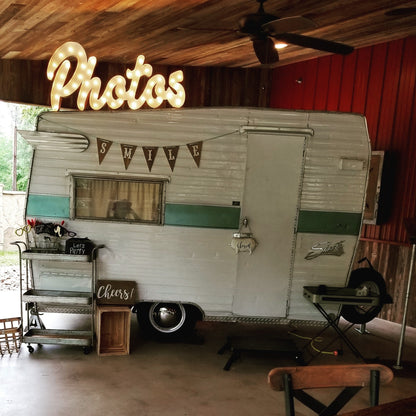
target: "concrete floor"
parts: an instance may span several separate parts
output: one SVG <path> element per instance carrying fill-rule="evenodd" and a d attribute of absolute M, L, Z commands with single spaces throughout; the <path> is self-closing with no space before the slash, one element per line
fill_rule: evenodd
<path fill-rule="evenodd" d="M 134 314 L 131 325 L 131 353 L 127 356 L 98 356 L 95 352 L 85 355 L 80 347 L 69 347 L 53 345 L 34 346 L 35 350 L 31 355 L 24 344 L 19 353 L 7 354 L 0 358 L 0 416 L 59 416 L 78 415 L 123 416 L 132 415 L 149 416 L 167 414 L 171 416 L 205 416 L 285 415 L 283 393 L 271 390 L 267 383 L 268 371 L 277 366 L 296 366 L 292 354 L 282 353 L 259 354 L 246 352 L 228 371 L 222 370 L 231 353 L 217 354 L 229 335 L 253 339 L 260 344 L 271 337 L 281 339 L 291 339 L 300 349 L 306 341 L 287 333 L 293 331 L 302 336 L 315 335 L 321 328 L 301 326 L 294 328 L 283 326 L 201 322 L 197 327 L 197 334 L 203 339 L 203 343 L 162 343 L 144 338 L 140 332 Z M 362 335 L 352 329 L 348 334 L 353 343 L 365 357 L 390 365 L 396 362 L 400 326 L 376 319 L 366 325 L 371 334 Z M 391 384 L 381 387 L 380 404 L 415 395 L 416 389 L 416 329 L 408 329 L 402 362 L 404 369 L 395 371 L 395 378 Z M 344 345 L 344 354 L 340 356 L 319 355 L 309 365 L 361 362 Z M 368 407 L 368 389 L 362 389 L 343 410 L 343 412 Z M 318 396 L 324 402 L 330 402 L 338 391 L 330 391 Z M 306 416 L 315 414 L 300 404 L 296 404 L 297 414 Z M 332 339 L 332 330 L 323 333 L 325 341 Z M 45 324 L 50 327 L 57 321 L 48 323 L 45 315 Z M 342 348 L 337 340 L 333 348 Z"/>

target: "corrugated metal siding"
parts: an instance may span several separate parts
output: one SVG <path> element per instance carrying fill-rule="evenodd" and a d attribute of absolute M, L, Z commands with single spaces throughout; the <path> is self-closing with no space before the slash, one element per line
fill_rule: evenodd
<path fill-rule="evenodd" d="M 369 144 L 363 141 L 363 137 L 366 133 L 366 127 L 364 119 L 342 114 L 331 116 L 332 123 L 328 123 L 328 118 L 321 113 L 311 114 L 309 126 L 313 126 L 314 136 L 309 139 L 306 154 L 304 177 L 301 201 L 301 209 L 306 210 L 336 211 L 343 212 L 362 212 L 364 189 L 366 181 L 369 148 Z M 341 157 L 346 159 L 357 160 L 363 163 L 362 169 L 356 170 L 350 170 L 340 169 Z"/>
<path fill-rule="evenodd" d="M 325 211 L 360 212 L 363 202 L 368 142 L 363 118 L 350 115 L 332 114 L 330 124 L 327 115 L 304 112 L 245 109 L 213 109 L 176 110 L 103 113 L 46 113 L 39 123 L 39 130 L 66 132 L 75 130 L 89 137 L 91 146 L 83 153 L 37 151 L 29 193 L 70 196 L 70 171 L 148 176 L 149 172 L 139 146 L 127 172 L 124 167 L 119 143 L 141 146 L 182 145 L 204 139 L 201 166 L 197 168 L 186 146 L 181 147 L 175 169 L 171 171 L 162 149 L 156 158 L 151 174 L 170 177 L 166 198 L 167 202 L 231 206 L 233 201 L 242 201 L 246 166 L 247 134 L 238 132 L 240 126 L 251 125 L 308 128 L 314 129 L 314 136 L 307 139 L 304 176 L 305 192 L 301 197 L 301 208 Z M 103 223 L 90 221 L 69 221 L 67 227 L 82 237 L 87 236 L 97 243 L 105 244 L 107 248 L 100 253 L 100 277 L 114 279 L 138 281 L 140 298 L 162 300 L 186 300 L 199 304 L 209 313 L 230 313 L 237 279 L 237 257 L 229 245 L 232 235 L 230 230 L 148 226 L 142 225 L 105 223 L 105 237 L 103 231 Z M 315 235 L 305 242 L 305 237 L 299 237 L 296 253 L 294 277 L 297 285 L 321 283 L 322 276 L 307 268 L 311 265 L 324 263 L 327 271 L 325 283 L 345 282 L 356 236 L 347 237 L 346 254 L 340 262 L 330 256 L 324 256 L 314 263 L 305 263 L 303 259 L 312 244 L 336 237 L 323 235 Z M 299 298 L 299 291 L 293 286 L 296 291 L 290 317 L 304 316 L 309 318 L 312 307 Z M 115 141 L 101 165 L 98 164 L 96 137 Z M 364 161 L 360 171 L 340 170 L 340 157 Z M 344 146 L 345 137 L 350 138 L 355 145 Z M 267 204 L 267 192 L 264 201 L 258 202 Z"/>
<path fill-rule="evenodd" d="M 289 318 L 298 319 L 318 319 L 323 317 L 320 314 L 303 296 L 303 286 L 310 286 L 324 285 L 333 286 L 341 286 L 346 283 L 357 241 L 356 236 L 340 236 L 317 234 L 298 234 L 296 245 L 296 253 L 294 265 L 293 276 L 290 291 L 290 299 Z M 330 242 L 333 244 L 342 240 L 345 254 L 341 256 L 329 255 L 322 255 L 310 260 L 305 259 L 312 246 L 320 242 Z M 336 312 L 338 308 L 328 307 L 327 312 Z"/>
<path fill-rule="evenodd" d="M 30 191 L 34 193 L 48 193 L 62 195 L 69 195 L 70 180 L 66 174 L 66 167 L 70 166 L 72 171 L 91 169 L 98 173 L 115 172 L 130 174 L 149 175 L 142 151 L 139 147 L 128 169 L 124 171 L 120 143 L 141 146 L 151 145 L 158 146 L 181 145 L 173 174 L 168 164 L 162 148 L 159 148 L 151 173 L 171 178 L 165 201 L 172 203 L 193 203 L 231 206 L 232 201 L 241 201 L 246 159 L 246 135 L 241 135 L 237 132 L 235 119 L 229 120 L 222 116 L 219 122 L 214 112 L 212 121 L 207 117 L 199 119 L 199 114 L 194 112 L 148 112 L 141 118 L 138 112 L 137 119 L 133 119 L 120 112 L 107 117 L 94 113 L 71 113 L 45 114 L 39 125 L 39 129 L 54 131 L 70 130 L 74 124 L 90 138 L 90 148 L 82 153 L 74 153 L 44 152 L 36 157 L 48 159 L 48 164 L 35 164 Z M 185 144 L 204 139 L 201 164 L 198 169 Z M 96 140 L 96 136 L 114 142 L 101 165 L 98 166 Z M 172 130 L 172 123 L 180 121 L 181 130 Z M 53 120 L 48 124 L 48 117 Z"/>
<path fill-rule="evenodd" d="M 416 162 L 416 77 L 416 36 L 404 39 L 357 50 L 352 55 L 344 56 L 334 55 L 274 69 L 270 106 L 276 108 L 356 112 L 366 115 L 373 150 L 385 150 L 391 166 L 385 184 L 393 189 L 384 208 L 389 209 L 391 203 L 391 214 L 388 220 L 380 226 L 364 225 L 361 235 L 366 238 L 403 243 L 408 241 L 402 220 L 416 215 Z"/>

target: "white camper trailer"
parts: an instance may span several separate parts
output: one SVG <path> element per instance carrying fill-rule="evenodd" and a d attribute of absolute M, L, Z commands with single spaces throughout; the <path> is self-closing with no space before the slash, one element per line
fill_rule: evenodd
<path fill-rule="evenodd" d="M 98 266 L 100 279 L 137 282 L 138 294 L 136 308 L 140 324 L 161 334 L 173 335 L 191 327 L 196 319 L 217 320 L 322 320 L 321 316 L 303 296 L 303 287 L 314 285 L 343 286 L 347 284 L 361 227 L 371 152 L 365 118 L 354 114 L 243 108 L 185 108 L 175 109 L 105 112 L 47 112 L 39 116 L 37 131 L 21 133 L 35 148 L 27 202 L 26 217 L 47 223 L 65 221 L 63 227 L 106 247 L 99 252 Z M 38 288 L 61 290 L 89 290 L 76 280 L 58 273 L 50 273 L 43 262 L 34 265 L 34 283 Z"/>

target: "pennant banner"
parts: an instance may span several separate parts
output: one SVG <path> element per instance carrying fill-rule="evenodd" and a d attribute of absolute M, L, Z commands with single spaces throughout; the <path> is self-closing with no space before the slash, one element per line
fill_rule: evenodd
<path fill-rule="evenodd" d="M 97 146 L 98 154 L 99 164 L 101 164 L 109 150 L 113 142 L 108 140 L 102 139 L 97 137 Z"/>
<path fill-rule="evenodd" d="M 102 163 L 114 142 L 109 140 L 103 139 L 98 137 L 96 138 L 99 163 L 100 165 Z M 151 172 L 157 155 L 159 147 L 155 146 L 141 146 L 148 168 L 149 172 Z M 203 141 L 194 142 L 186 144 L 187 147 L 192 157 L 198 168 L 200 167 L 202 153 Z M 125 168 L 127 170 L 134 156 L 138 146 L 127 144 L 120 144 L 123 159 Z M 164 152 L 170 167 L 173 172 L 181 145 L 174 146 L 163 146 Z"/>
<path fill-rule="evenodd" d="M 167 147 L 163 147 L 165 154 L 169 164 L 172 171 L 173 172 L 175 165 L 179 149 L 179 146 L 169 146 Z"/>
<path fill-rule="evenodd" d="M 122 153 L 123 161 L 124 161 L 125 169 L 127 170 L 130 163 L 133 157 L 136 150 L 137 146 L 124 144 L 120 144 Z"/>
<path fill-rule="evenodd" d="M 149 171 L 150 173 L 158 150 L 158 147 L 142 147 L 144 155 Z"/>
<path fill-rule="evenodd" d="M 193 143 L 187 144 L 187 146 L 198 168 L 200 165 L 201 155 L 203 142 L 201 141 L 197 142 L 195 142 Z"/>

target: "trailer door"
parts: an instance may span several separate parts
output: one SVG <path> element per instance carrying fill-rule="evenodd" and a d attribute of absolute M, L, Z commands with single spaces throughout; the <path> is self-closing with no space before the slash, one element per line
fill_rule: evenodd
<path fill-rule="evenodd" d="M 305 137 L 295 136 L 282 136 L 274 134 L 256 134 L 250 133 L 248 139 L 248 149 L 245 187 L 242 208 L 242 218 L 247 217 L 252 232 L 259 245 L 252 254 L 244 252 L 238 254 L 237 277 L 237 284 L 232 311 L 237 315 L 279 317 L 285 317 L 292 266 L 292 252 L 294 244 L 296 220 L 300 195 Z"/>

